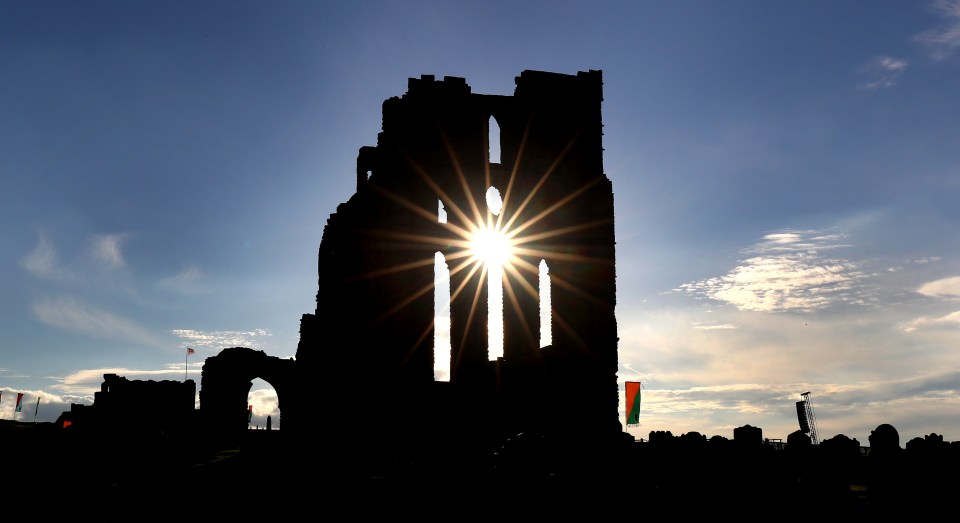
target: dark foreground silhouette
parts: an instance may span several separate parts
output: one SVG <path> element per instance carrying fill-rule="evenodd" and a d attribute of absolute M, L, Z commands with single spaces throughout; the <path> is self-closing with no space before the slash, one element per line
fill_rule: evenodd
<path fill-rule="evenodd" d="M 765 442 L 745 443 L 716 436 L 708 439 L 700 434 L 651 433 L 650 441 L 635 441 L 625 433 L 621 446 L 578 453 L 575 463 L 546 436 L 520 434 L 489 455 L 485 463 L 447 463 L 438 468 L 416 463 L 359 463 L 352 472 L 328 468 L 337 449 L 303 448 L 287 445 L 282 431 L 247 430 L 234 447 L 217 449 L 198 435 L 186 439 L 108 434 L 66 430 L 53 424 L 0 421 L 0 445 L 9 452 L 2 466 L 5 478 L 21 492 L 69 486 L 75 500 L 117 507 L 159 502 L 158 510 L 172 509 L 185 497 L 192 499 L 193 509 L 218 514 L 268 513 L 268 507 L 286 510 L 310 508 L 325 514 L 351 509 L 357 515 L 417 513 L 441 515 L 453 510 L 461 514 L 561 514 L 575 509 L 599 516 L 672 510 L 680 518 L 694 514 L 753 518 L 778 514 L 788 520 L 812 510 L 828 510 L 834 516 L 880 516 L 908 510 L 914 517 L 951 511 L 960 483 L 955 472 L 960 461 L 960 447 L 934 434 L 910 440 L 903 449 L 895 442 L 878 440 L 882 432 L 896 429 L 884 424 L 873 433 L 879 436 L 864 453 L 858 442 L 840 435 L 815 446 L 794 435 L 781 448 Z M 583 458 L 592 454 L 598 461 Z"/>

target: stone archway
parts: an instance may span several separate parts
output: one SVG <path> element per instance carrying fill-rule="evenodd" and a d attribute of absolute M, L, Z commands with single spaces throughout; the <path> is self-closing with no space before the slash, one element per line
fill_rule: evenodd
<path fill-rule="evenodd" d="M 292 395 L 295 361 L 268 355 L 263 351 L 240 347 L 223 349 L 218 355 L 206 359 L 202 371 L 200 395 L 200 416 L 207 432 L 220 440 L 232 440 L 240 436 L 247 427 L 247 397 L 254 379 L 259 378 L 271 384 L 277 392 L 280 415 L 287 425 L 291 425 L 287 417 L 293 410 L 290 399 L 285 405 L 284 400 Z"/>

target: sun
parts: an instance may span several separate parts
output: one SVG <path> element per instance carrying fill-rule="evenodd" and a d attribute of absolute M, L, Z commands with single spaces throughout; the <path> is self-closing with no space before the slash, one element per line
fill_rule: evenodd
<path fill-rule="evenodd" d="M 488 220 L 486 226 L 478 221 L 478 226 L 469 236 L 468 252 L 472 259 L 484 264 L 485 268 L 492 273 L 499 273 L 501 268 L 505 266 L 510 260 L 512 252 L 512 244 L 505 231 L 501 228 L 500 220 L 493 221 Z M 488 209 L 493 216 L 499 216 L 504 206 L 499 191 L 491 185 L 485 193 L 485 198 Z"/>
<path fill-rule="evenodd" d="M 469 237 L 468 253 L 473 264 L 480 266 L 486 274 L 488 298 L 487 308 L 489 313 L 487 326 L 488 334 L 488 356 L 492 361 L 503 356 L 504 327 L 503 322 L 503 292 L 504 272 L 512 267 L 512 245 L 506 234 L 495 225 L 488 224 L 477 229 Z"/>
<path fill-rule="evenodd" d="M 487 226 L 481 228 L 474 232 L 470 240 L 469 254 L 476 260 L 485 264 L 488 269 L 495 269 L 503 267 L 510 259 L 512 251 L 511 243 L 505 234 L 494 226 Z"/>

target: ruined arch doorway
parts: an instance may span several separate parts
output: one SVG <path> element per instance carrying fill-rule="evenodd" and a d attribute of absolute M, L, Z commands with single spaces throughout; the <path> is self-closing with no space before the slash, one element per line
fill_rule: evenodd
<path fill-rule="evenodd" d="M 251 382 L 251 386 L 247 398 L 248 406 L 252 407 L 250 419 L 248 423 L 248 429 L 254 429 L 263 430 L 268 428 L 272 430 L 280 430 L 280 420 L 279 399 L 275 387 L 267 381 L 260 378 L 254 378 Z"/>
<path fill-rule="evenodd" d="M 278 428 L 281 424 L 281 418 L 290 413 L 296 418 L 292 408 L 285 403 L 292 405 L 293 398 L 287 398 L 284 394 L 294 394 L 294 360 L 268 356 L 262 351 L 241 347 L 223 349 L 218 355 L 208 358 L 203 365 L 200 394 L 200 411 L 207 429 L 215 434 L 228 438 L 241 434 L 251 424 L 249 399 L 255 380 L 271 385 L 275 389 L 278 415 L 272 418 L 272 423 Z M 267 414 L 263 414 L 264 426 Z"/>

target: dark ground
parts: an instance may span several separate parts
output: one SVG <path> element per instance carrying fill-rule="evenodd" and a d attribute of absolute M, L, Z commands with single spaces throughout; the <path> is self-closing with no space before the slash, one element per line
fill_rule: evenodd
<path fill-rule="evenodd" d="M 722 518 L 791 520 L 831 520 L 909 514 L 912 522 L 922 517 L 947 517 L 960 490 L 955 457 L 930 459 L 891 457 L 885 461 L 853 458 L 827 460 L 813 454 L 792 454 L 784 450 L 746 454 L 650 448 L 639 443 L 615 455 L 620 457 L 603 464 L 593 464 L 574 473 L 519 466 L 463 470 L 448 466 L 442 474 L 409 466 L 375 472 L 330 470 L 335 454 L 285 443 L 280 431 L 248 431 L 237 445 L 218 449 L 199 441 L 164 441 L 151 444 L 86 437 L 47 423 L 34 424 L 0 420 L 0 447 L 7 452 L 0 473 L 19 492 L 44 492 L 44 499 L 58 499 L 74 510 L 134 510 L 191 517 L 216 516 L 280 516 L 307 513 L 346 519 L 409 515 L 438 519 L 487 516 L 624 518 L 671 514 L 671 519 Z"/>

